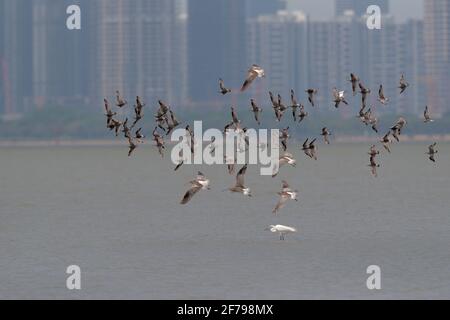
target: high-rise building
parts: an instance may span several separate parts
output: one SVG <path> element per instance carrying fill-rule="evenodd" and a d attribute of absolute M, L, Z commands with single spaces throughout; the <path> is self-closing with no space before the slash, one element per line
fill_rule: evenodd
<path fill-rule="evenodd" d="M 356 16 L 361 16 L 366 14 L 367 8 L 371 5 L 378 5 L 380 8 L 382 13 L 389 13 L 389 0 L 335 0 L 335 16 L 343 15 L 345 11 L 349 11 L 350 10 L 354 12 Z"/>
<path fill-rule="evenodd" d="M 450 100 L 450 92 L 449 88 L 450 78 L 450 4 L 448 0 L 428 0 L 424 2 L 424 32 L 425 44 L 424 48 L 427 71 L 427 75 L 426 79 L 429 97 L 428 102 L 430 108 L 434 113 L 443 114 L 450 111 L 448 104 Z"/>
<path fill-rule="evenodd" d="M 66 0 L 55 2 L 51 0 L 37 0 L 31 2 L 33 27 L 32 36 L 32 66 L 31 71 L 33 83 L 33 103 L 39 107 L 48 104 L 78 104 L 84 102 L 89 93 L 90 84 L 88 80 L 93 62 L 89 49 L 91 42 L 92 30 L 89 25 L 90 19 L 89 1 L 84 0 L 70 1 Z M 66 10 L 69 5 L 78 5 L 81 10 L 81 30 L 69 30 L 66 25 L 67 17 Z"/>
<path fill-rule="evenodd" d="M 398 73 L 404 73 L 407 78 L 413 81 L 407 92 L 398 97 L 397 108 L 397 113 L 408 114 L 414 114 L 421 116 L 428 99 L 426 77 L 426 67 L 424 49 L 425 45 L 423 21 L 419 20 L 410 20 L 403 23 L 398 26 L 397 37 Z"/>
<path fill-rule="evenodd" d="M 245 1 L 239 0 L 197 0 L 188 2 L 188 34 L 189 98 L 193 104 L 221 102 L 217 94 L 218 78 L 223 78 L 227 85 L 234 88 L 238 88 L 245 77 L 248 66 L 246 64 L 246 34 L 245 11 Z"/>
<path fill-rule="evenodd" d="M 254 18 L 263 15 L 267 15 L 274 14 L 278 11 L 285 9 L 286 5 L 285 0 L 246 0 L 247 6 L 246 8 L 247 18 Z"/>
<path fill-rule="evenodd" d="M 307 65 L 308 58 L 307 45 L 307 23 L 306 16 L 301 12 L 295 12 L 279 11 L 274 15 L 260 16 L 249 21 L 248 26 L 249 31 L 248 36 L 248 45 L 249 61 L 254 61 L 263 66 L 266 72 L 269 76 L 257 84 L 251 89 L 252 97 L 267 100 L 267 91 L 272 91 L 276 94 L 280 94 L 285 97 L 289 97 L 289 92 L 291 88 L 299 92 L 305 90 L 307 83 L 307 74 L 303 68 Z"/>
<path fill-rule="evenodd" d="M 141 0 L 132 1 L 120 0 L 97 0 L 96 4 L 97 18 L 95 29 L 97 30 L 96 44 L 98 70 L 94 95 L 99 98 L 114 95 L 115 90 L 119 90 L 132 101 L 136 95 L 140 95 L 149 101 L 155 101 L 161 99 L 170 103 L 176 103 L 180 101 L 184 84 L 180 84 L 184 72 L 180 65 L 183 61 L 182 57 L 184 53 L 183 45 L 184 41 L 180 41 L 180 36 L 177 12 L 174 0 L 153 0 L 149 1 Z"/>
<path fill-rule="evenodd" d="M 22 113 L 28 105 L 28 100 L 32 93 L 32 80 L 30 72 L 32 65 L 31 55 L 32 49 L 31 43 L 32 43 L 31 33 L 32 27 L 32 14 L 30 2 L 25 0 L 2 0 L 0 3 L 0 115 L 7 117 L 12 117 L 17 114 Z"/>

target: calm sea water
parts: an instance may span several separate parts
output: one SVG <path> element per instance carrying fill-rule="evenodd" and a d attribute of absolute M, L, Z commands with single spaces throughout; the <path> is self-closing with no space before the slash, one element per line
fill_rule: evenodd
<path fill-rule="evenodd" d="M 164 162 L 150 146 L 139 148 L 133 158 L 127 159 L 127 147 L 33 148 L 0 148 L 0 298 L 127 299 L 315 299 L 450 298 L 450 144 L 440 144 L 435 166 L 426 159 L 427 144 L 395 144 L 391 155 L 381 154 L 378 179 L 369 175 L 367 144 L 338 144 L 329 146 L 319 145 L 319 160 L 315 162 L 296 151 L 298 168 L 283 168 L 277 178 L 260 176 L 257 167 L 250 167 L 246 181 L 253 191 L 253 199 L 221 191 L 234 183 L 234 177 L 228 175 L 224 167 L 184 167 L 175 174 L 168 158 Z M 186 207 L 178 204 L 194 172 L 200 168 L 212 181 L 212 190 L 198 193 Z M 276 201 L 282 178 L 300 191 L 300 201 L 288 203 L 276 218 L 271 213 Z M 81 266 L 81 291 L 66 290 L 66 267 L 73 264 Z M 283 224 L 296 227 L 299 231 L 283 242 L 263 228 L 270 224 Z M 382 290 L 369 291 L 366 286 L 366 268 L 370 265 L 380 265 Z"/>

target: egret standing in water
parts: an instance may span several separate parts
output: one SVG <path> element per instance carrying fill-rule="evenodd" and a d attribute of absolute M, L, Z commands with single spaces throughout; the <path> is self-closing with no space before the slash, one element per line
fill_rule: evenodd
<path fill-rule="evenodd" d="M 278 233 L 280 237 L 280 240 L 285 240 L 285 235 L 289 233 L 293 233 L 297 232 L 297 229 L 292 227 L 281 225 L 270 225 L 269 227 L 264 230 L 269 231 L 270 231 L 273 233 Z"/>

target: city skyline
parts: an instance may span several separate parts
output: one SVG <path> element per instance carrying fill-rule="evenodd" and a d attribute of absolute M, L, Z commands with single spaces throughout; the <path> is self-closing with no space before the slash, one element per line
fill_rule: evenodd
<path fill-rule="evenodd" d="M 380 83 L 386 84 L 386 94 L 394 97 L 396 84 L 402 72 L 414 84 L 406 97 L 392 99 L 389 112 L 411 112 L 419 115 L 423 106 L 428 103 L 440 115 L 449 110 L 444 104 L 446 97 L 435 95 L 429 100 L 427 92 L 433 90 L 433 74 L 427 73 L 426 67 L 437 75 L 435 83 L 445 83 L 447 75 L 438 70 L 448 70 L 448 64 L 436 63 L 449 57 L 430 53 L 432 46 L 425 46 L 426 30 L 431 30 L 432 4 L 441 0 L 427 2 L 428 19 L 425 24 L 418 20 L 397 21 L 392 14 L 384 14 L 382 30 L 367 30 L 365 20 L 356 15 L 340 14 L 327 21 L 315 20 L 303 11 L 281 10 L 284 2 L 261 2 L 259 7 L 253 2 L 219 0 L 212 2 L 174 0 L 166 1 L 155 0 L 130 3 L 122 0 L 104 1 L 63 1 L 51 7 L 48 0 L 30 2 L 4 0 L 2 13 L 10 12 L 9 19 L 2 19 L 4 27 L 0 39 L 3 44 L 0 52 L 2 76 L 0 92 L 0 113 L 4 116 L 13 116 L 34 108 L 60 104 L 95 106 L 105 97 L 114 96 L 115 90 L 120 90 L 130 101 L 140 94 L 152 105 L 159 98 L 180 108 L 194 109 L 204 106 L 222 106 L 231 103 L 217 94 L 217 82 L 220 77 L 232 88 L 240 86 L 249 65 L 259 63 L 265 67 L 268 75 L 266 80 L 244 95 L 232 94 L 232 103 L 247 104 L 251 94 L 265 102 L 268 89 L 276 91 L 287 97 L 290 88 L 302 93 L 307 87 L 318 87 L 320 91 L 319 102 L 328 106 L 333 86 L 348 89 L 347 77 L 350 72 L 357 72 L 374 93 L 370 99 L 375 102 L 377 88 Z M 72 31 L 65 29 L 65 7 L 72 2 L 82 7 L 82 30 Z M 385 0 L 381 2 L 391 12 L 394 7 Z M 26 15 L 31 19 L 20 25 L 16 24 Z M 449 7 L 442 5 L 442 15 Z M 255 16 L 254 7 L 260 10 Z"/>

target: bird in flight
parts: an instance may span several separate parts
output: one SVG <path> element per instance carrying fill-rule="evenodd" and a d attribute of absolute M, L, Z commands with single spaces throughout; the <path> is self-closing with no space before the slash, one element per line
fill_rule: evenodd
<path fill-rule="evenodd" d="M 439 153 L 438 152 L 436 149 L 437 144 L 436 142 L 434 143 L 428 147 L 428 151 L 427 155 L 429 156 L 429 160 L 433 162 L 436 162 L 435 158 L 435 154 Z"/>
<path fill-rule="evenodd" d="M 407 123 L 407 121 L 402 117 L 400 117 L 397 121 L 395 125 L 389 129 L 392 131 L 392 135 L 399 143 L 399 137 L 401 134 L 402 130 Z"/>
<path fill-rule="evenodd" d="M 385 149 L 390 153 L 391 153 L 390 146 L 391 141 L 390 138 L 390 133 L 391 135 L 390 131 L 385 135 L 384 135 L 382 139 L 380 141 Z"/>
<path fill-rule="evenodd" d="M 424 122 L 426 123 L 435 121 L 433 119 L 432 120 L 430 115 L 428 106 L 426 106 L 424 112 Z"/>
<path fill-rule="evenodd" d="M 324 127 L 323 129 L 322 127 L 322 131 L 321 135 L 323 136 L 324 140 L 324 141 L 326 144 L 330 144 L 330 142 L 328 138 L 331 134 L 327 128 L 328 127 Z"/>
<path fill-rule="evenodd" d="M 409 84 L 405 79 L 404 75 L 402 73 L 399 83 L 400 94 L 401 94 L 406 90 L 409 85 Z"/>
<path fill-rule="evenodd" d="M 314 96 L 317 94 L 318 90 L 316 89 L 311 88 L 304 91 L 308 94 L 308 100 L 313 107 L 315 106 Z"/>
<path fill-rule="evenodd" d="M 300 108 L 300 104 L 297 101 L 296 96 L 295 98 L 295 93 L 293 89 L 291 89 L 291 103 L 292 113 L 294 121 L 295 122 L 297 122 L 297 109 Z"/>
<path fill-rule="evenodd" d="M 378 93 L 378 97 L 377 99 L 381 104 L 386 105 L 388 103 L 389 99 L 385 97 L 384 93 L 383 86 L 381 83 L 379 89 Z"/>
<path fill-rule="evenodd" d="M 120 108 L 125 107 L 123 106 L 127 105 L 127 101 L 121 98 L 120 93 L 117 89 L 116 94 L 116 106 Z"/>
<path fill-rule="evenodd" d="M 234 187 L 229 188 L 229 191 L 236 193 L 240 193 L 247 196 L 252 197 L 251 192 L 249 188 L 245 186 L 244 182 L 244 178 L 248 165 L 246 164 L 241 168 L 236 176 L 236 183 Z"/>
<path fill-rule="evenodd" d="M 310 142 L 308 144 L 309 138 L 307 138 L 303 144 L 301 150 L 309 157 L 315 160 L 317 160 L 317 153 L 316 155 L 317 148 L 314 143 L 315 143 L 316 139 L 314 139 Z"/>
<path fill-rule="evenodd" d="M 259 126 L 260 124 L 260 120 L 259 118 L 262 111 L 262 108 L 259 107 L 254 100 L 255 99 L 251 99 L 251 111 L 253 112 L 254 116 L 255 119 L 258 124 Z"/>
<path fill-rule="evenodd" d="M 105 111 L 106 111 L 105 115 L 107 118 L 107 127 L 110 128 L 111 121 L 113 118 L 117 113 L 112 111 L 109 106 L 109 104 L 106 98 L 104 99 L 104 103 Z"/>
<path fill-rule="evenodd" d="M 300 105 L 299 118 L 299 123 L 303 121 L 308 115 L 308 114 L 305 110 L 305 109 L 304 105 Z"/>
<path fill-rule="evenodd" d="M 296 160 L 291 153 L 285 152 L 284 154 L 279 157 L 278 166 L 274 168 L 274 173 L 273 171 L 272 177 L 276 177 L 281 167 L 287 164 L 292 165 L 290 166 L 295 167 L 296 165 Z"/>
<path fill-rule="evenodd" d="M 247 76 L 242 86 L 240 91 L 242 92 L 246 90 L 256 78 L 258 78 L 265 77 L 265 73 L 264 69 L 259 66 L 255 64 L 253 64 L 248 71 Z"/>
<path fill-rule="evenodd" d="M 333 101 L 335 105 L 335 108 L 339 108 L 339 105 L 341 102 L 345 104 L 346 105 L 348 105 L 348 103 L 345 99 L 345 91 L 339 91 L 335 88 L 333 88 L 333 96 L 334 100 Z"/>
<path fill-rule="evenodd" d="M 220 92 L 222 95 L 226 95 L 227 93 L 231 93 L 231 89 L 225 87 L 224 82 L 222 79 L 219 79 L 219 82 Z"/>
<path fill-rule="evenodd" d="M 360 82 L 359 81 L 360 93 L 361 93 L 362 101 L 363 106 L 366 106 L 367 95 L 371 93 L 371 90 L 367 88 Z"/>
<path fill-rule="evenodd" d="M 203 190 L 210 190 L 210 180 L 205 177 L 201 172 L 198 172 L 197 177 L 193 180 L 189 182 L 191 186 L 187 191 L 183 197 L 180 203 L 181 204 L 187 204 L 198 191 Z"/>
<path fill-rule="evenodd" d="M 273 214 L 277 214 L 280 209 L 284 207 L 284 206 L 288 200 L 293 200 L 298 201 L 297 197 L 298 191 L 299 190 L 292 190 L 287 182 L 283 180 L 282 183 L 282 188 L 281 192 L 277 192 L 280 197 L 278 202 L 272 212 Z"/>
<path fill-rule="evenodd" d="M 350 79 L 347 81 L 350 81 L 352 85 L 352 88 L 353 96 L 355 96 L 357 92 L 356 90 L 359 82 L 359 78 L 354 74 L 352 72 L 350 75 Z"/>

